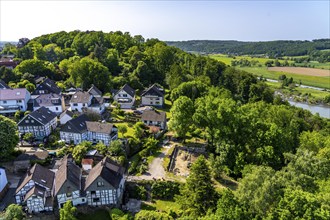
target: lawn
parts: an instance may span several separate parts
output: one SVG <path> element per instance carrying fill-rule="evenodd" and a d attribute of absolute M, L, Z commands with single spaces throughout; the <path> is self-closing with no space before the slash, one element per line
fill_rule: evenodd
<path fill-rule="evenodd" d="M 132 137 L 134 136 L 134 132 L 133 125 L 130 126 L 129 123 L 125 122 L 122 122 L 118 123 L 114 123 L 116 126 L 121 125 L 125 125 L 127 128 L 127 133 L 125 133 L 125 137 Z M 119 138 L 123 138 L 123 137 L 122 133 L 117 132 L 119 133 L 118 134 Z"/>
<path fill-rule="evenodd" d="M 179 204 L 174 201 L 162 200 L 154 200 L 156 201 L 152 203 L 150 202 L 142 202 L 141 209 L 144 210 L 155 210 L 157 211 L 169 213 L 170 211 L 171 210 L 175 212 L 179 212 L 181 210 Z"/>
<path fill-rule="evenodd" d="M 292 77 L 294 81 L 298 83 L 301 82 L 301 84 L 306 85 L 330 89 L 330 77 L 311 76 L 282 72 L 270 71 L 265 67 L 238 67 L 238 69 L 251 73 L 255 75 L 262 76 L 266 78 L 278 80 L 279 76 L 284 75 L 286 75 L 287 78 Z"/>
<path fill-rule="evenodd" d="M 110 215 L 108 211 L 104 209 L 101 209 L 97 210 L 92 213 L 87 214 L 79 213 L 78 212 L 77 219 L 80 220 L 95 220 L 93 219 L 98 220 L 111 220 L 111 219 Z"/>

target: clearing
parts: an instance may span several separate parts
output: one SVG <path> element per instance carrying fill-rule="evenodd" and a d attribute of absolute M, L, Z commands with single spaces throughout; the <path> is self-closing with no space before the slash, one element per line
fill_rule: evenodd
<path fill-rule="evenodd" d="M 329 77 L 330 75 L 330 70 L 317 69 L 313 68 L 297 67 L 269 67 L 268 70 L 271 71 L 283 72 L 297 74 L 303 75 L 314 76 Z"/>

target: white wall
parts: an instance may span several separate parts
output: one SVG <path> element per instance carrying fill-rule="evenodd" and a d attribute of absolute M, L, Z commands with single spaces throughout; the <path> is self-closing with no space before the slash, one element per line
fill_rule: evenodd
<path fill-rule="evenodd" d="M 0 168 L 0 192 L 4 189 L 8 182 L 5 170 L 2 168 Z"/>
<path fill-rule="evenodd" d="M 147 106 L 162 106 L 163 104 L 163 99 L 162 97 L 152 96 L 142 96 L 141 103 L 142 105 Z"/>
<path fill-rule="evenodd" d="M 60 119 L 60 124 L 63 125 L 67 122 L 73 118 L 66 114 L 61 118 Z"/>

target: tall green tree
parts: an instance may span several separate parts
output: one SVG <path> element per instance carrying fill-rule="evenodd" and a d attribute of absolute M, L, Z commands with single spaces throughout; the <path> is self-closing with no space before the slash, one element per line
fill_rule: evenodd
<path fill-rule="evenodd" d="M 185 183 L 183 187 L 180 191 L 180 195 L 176 197 L 177 202 L 179 203 L 185 215 L 196 218 L 204 215 L 210 210 L 214 210 L 216 206 L 217 194 L 214 187 L 211 179 L 210 170 L 208 166 L 207 162 L 204 156 L 200 156 L 194 163 L 191 168 L 190 174 Z"/>
<path fill-rule="evenodd" d="M 178 136 L 184 138 L 185 140 L 186 135 L 190 128 L 190 127 L 193 123 L 194 122 L 190 119 L 194 113 L 194 107 L 193 103 L 191 99 L 185 96 L 181 96 L 174 102 L 172 107 L 170 111 L 172 116 L 171 119 L 169 123 L 169 129 L 175 131 Z"/>
<path fill-rule="evenodd" d="M 0 115 L 0 144 L 1 142 L 0 149 L 0 153 L 1 151 L 0 157 L 5 158 L 12 152 L 17 145 L 19 141 L 19 139 L 17 127 L 16 123 L 12 120 L 4 116 Z"/>
<path fill-rule="evenodd" d="M 8 220 L 22 220 L 24 217 L 24 213 L 22 209 L 22 206 L 21 206 L 17 204 L 12 204 L 8 206 L 5 213 L 5 219 Z"/>

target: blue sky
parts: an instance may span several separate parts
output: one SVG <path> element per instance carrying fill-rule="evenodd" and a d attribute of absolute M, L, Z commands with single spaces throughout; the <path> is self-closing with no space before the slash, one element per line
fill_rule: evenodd
<path fill-rule="evenodd" d="M 101 30 L 105 32 L 120 30 L 124 32 L 128 31 L 133 35 L 139 34 L 146 38 L 158 38 L 162 40 L 189 40 L 198 39 L 221 40 L 259 41 L 274 40 L 309 40 L 321 38 L 330 38 L 330 0 L 320 1 L 85 1 L 65 1 L 61 0 L 55 1 L 24 1 L 0 0 L 0 41 L 12 40 L 16 41 L 22 37 L 32 38 L 38 36 L 63 30 L 67 31 L 76 30 Z"/>

